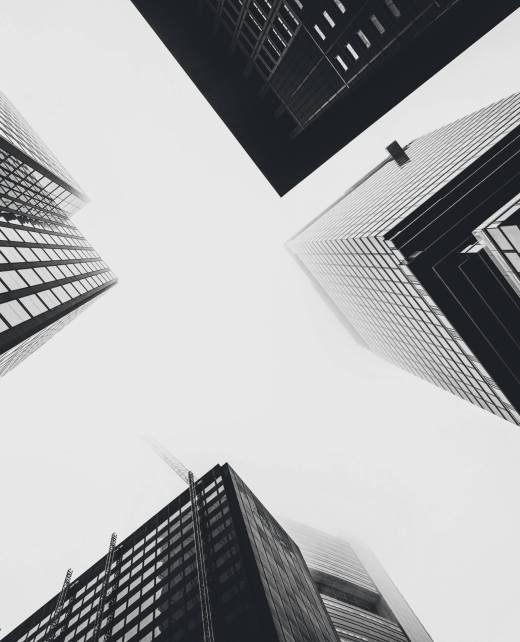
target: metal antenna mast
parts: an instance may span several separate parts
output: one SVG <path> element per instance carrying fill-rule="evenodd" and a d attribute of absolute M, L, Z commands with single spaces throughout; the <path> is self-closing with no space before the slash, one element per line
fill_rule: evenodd
<path fill-rule="evenodd" d="M 117 541 L 117 537 L 116 533 L 112 533 L 109 547 L 109 551 L 106 557 L 104 573 L 96 617 L 93 635 L 94 640 L 97 640 L 100 632 L 108 585 L 110 580 L 111 568 Z"/>
<path fill-rule="evenodd" d="M 44 642 L 49 642 L 53 640 L 58 626 L 60 616 L 67 596 L 72 575 L 72 569 L 68 569 L 63 585 L 47 628 L 46 634 L 44 637 Z"/>
<path fill-rule="evenodd" d="M 203 638 L 204 642 L 214 642 L 214 636 L 208 587 L 206 563 L 200 518 L 200 503 L 196 488 L 195 478 L 192 472 L 159 443 L 147 437 L 145 439 L 156 453 L 189 487 L 192 518 L 194 530 L 194 534 L 197 574 L 202 617 L 203 633 Z"/>

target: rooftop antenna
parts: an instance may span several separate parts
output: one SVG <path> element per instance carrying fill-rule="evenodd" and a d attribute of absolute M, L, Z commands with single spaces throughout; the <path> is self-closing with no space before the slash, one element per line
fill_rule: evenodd
<path fill-rule="evenodd" d="M 200 519 L 201 503 L 197 494 L 195 478 L 193 473 L 161 444 L 152 438 L 142 437 L 155 452 L 189 487 L 192 518 L 194 527 L 194 532 L 196 563 L 201 609 L 204 642 L 214 642 L 214 636 L 208 585 L 208 581 L 206 565 L 206 557 L 204 549 Z"/>
<path fill-rule="evenodd" d="M 56 631 L 58 627 L 59 619 L 61 613 L 68 593 L 73 570 L 69 568 L 66 573 L 65 579 L 50 619 L 49 620 L 44 638 L 44 642 L 51 642 L 55 637 Z"/>

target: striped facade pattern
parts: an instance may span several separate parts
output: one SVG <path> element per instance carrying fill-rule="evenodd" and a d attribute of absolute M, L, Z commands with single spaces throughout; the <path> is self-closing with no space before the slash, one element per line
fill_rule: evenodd
<path fill-rule="evenodd" d="M 304 265 L 360 335 L 370 349 L 407 370 L 509 421 L 520 423 L 520 417 L 505 395 L 413 273 L 404 257 L 391 240 L 393 230 L 413 219 L 413 213 L 520 125 L 520 95 L 514 95 L 411 142 L 405 150 L 410 161 L 401 166 L 389 158 L 290 241 L 288 247 Z"/>

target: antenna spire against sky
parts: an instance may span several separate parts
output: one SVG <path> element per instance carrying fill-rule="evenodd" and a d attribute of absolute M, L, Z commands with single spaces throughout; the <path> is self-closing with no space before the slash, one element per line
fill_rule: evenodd
<path fill-rule="evenodd" d="M 190 475 L 191 471 L 181 462 L 175 457 L 159 442 L 152 438 L 147 436 L 142 436 L 143 440 L 146 441 L 159 457 L 188 485 L 190 484 Z"/>
<path fill-rule="evenodd" d="M 187 467 L 170 453 L 162 444 L 150 437 L 144 436 L 143 438 L 166 464 L 189 486 L 192 517 L 194 527 L 196 562 L 201 610 L 204 642 L 214 642 L 211 606 L 209 596 L 207 571 L 206 566 L 206 557 L 200 519 L 200 510 L 203 506 L 203 496 L 200 500 L 197 492 L 194 475 Z"/>

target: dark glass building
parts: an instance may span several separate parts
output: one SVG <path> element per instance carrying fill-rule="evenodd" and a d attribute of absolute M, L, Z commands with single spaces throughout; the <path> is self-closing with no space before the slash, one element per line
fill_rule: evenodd
<path fill-rule="evenodd" d="M 518 212 L 520 208 L 520 94 L 516 94 L 418 139 L 403 148 L 397 142 L 389 146 L 389 157 L 289 242 L 290 250 L 352 327 L 367 347 L 406 369 L 512 422 L 520 423 L 520 344 L 517 330 L 520 324 L 519 273 L 520 232 Z"/>
<path fill-rule="evenodd" d="M 497 3 L 476 3 L 472 0 L 196 0 L 131 0 L 185 70 L 278 192 L 283 194 L 519 6 L 517 0 L 502 0 Z"/>
<path fill-rule="evenodd" d="M 431 638 L 374 556 L 360 544 L 354 545 L 338 538 L 301 524 L 287 521 L 283 524 L 299 547 L 312 575 L 313 579 L 337 632 L 340 642 L 352 642 L 356 640 L 366 642 L 433 642 Z"/>
<path fill-rule="evenodd" d="M 292 135 L 298 135 L 338 99 L 386 58 L 406 45 L 407 40 L 417 38 L 422 32 L 460 1 L 458 0 L 366 0 L 353 2 L 348 0 L 250 0 L 206 0 L 205 5 L 213 15 L 214 28 L 227 31 L 231 45 L 241 51 L 246 61 L 246 74 L 254 70 L 264 83 L 263 91 L 270 90 L 280 103 L 280 107 L 292 120 Z"/>
<path fill-rule="evenodd" d="M 341 638 L 352 641 L 345 631 L 372 631 L 380 637 L 365 637 L 366 642 L 430 642 L 430 638 L 406 637 L 396 619 L 375 605 L 381 596 L 359 563 L 355 572 L 352 560 L 337 559 L 338 569 L 345 568 L 353 579 L 350 603 L 343 600 L 344 577 L 337 575 L 338 593 L 323 590 L 317 564 L 310 571 L 297 545 L 228 465 L 217 465 L 195 483 L 195 513 L 188 489 L 118 545 L 112 537 L 109 553 L 71 583 L 67 577 L 63 590 L 4 638 L 2 642 L 36 642 L 51 640 L 63 642 L 85 642 L 91 639 L 121 641 L 177 640 L 181 642 L 203 642 L 207 639 L 223 642 L 338 642 Z M 200 533 L 205 562 L 205 574 L 213 634 L 212 638 L 204 638 L 195 536 Z M 327 559 L 331 540 L 323 540 L 327 546 L 320 554 Z M 194 527 L 194 515 L 198 516 L 200 528 Z M 365 597 L 371 604 L 365 608 Z"/>
<path fill-rule="evenodd" d="M 16 365 L 69 322 L 97 296 L 115 283 L 114 275 L 72 222 L 71 217 L 87 200 L 80 188 L 6 97 L 0 94 L 0 374 L 4 374 Z"/>

